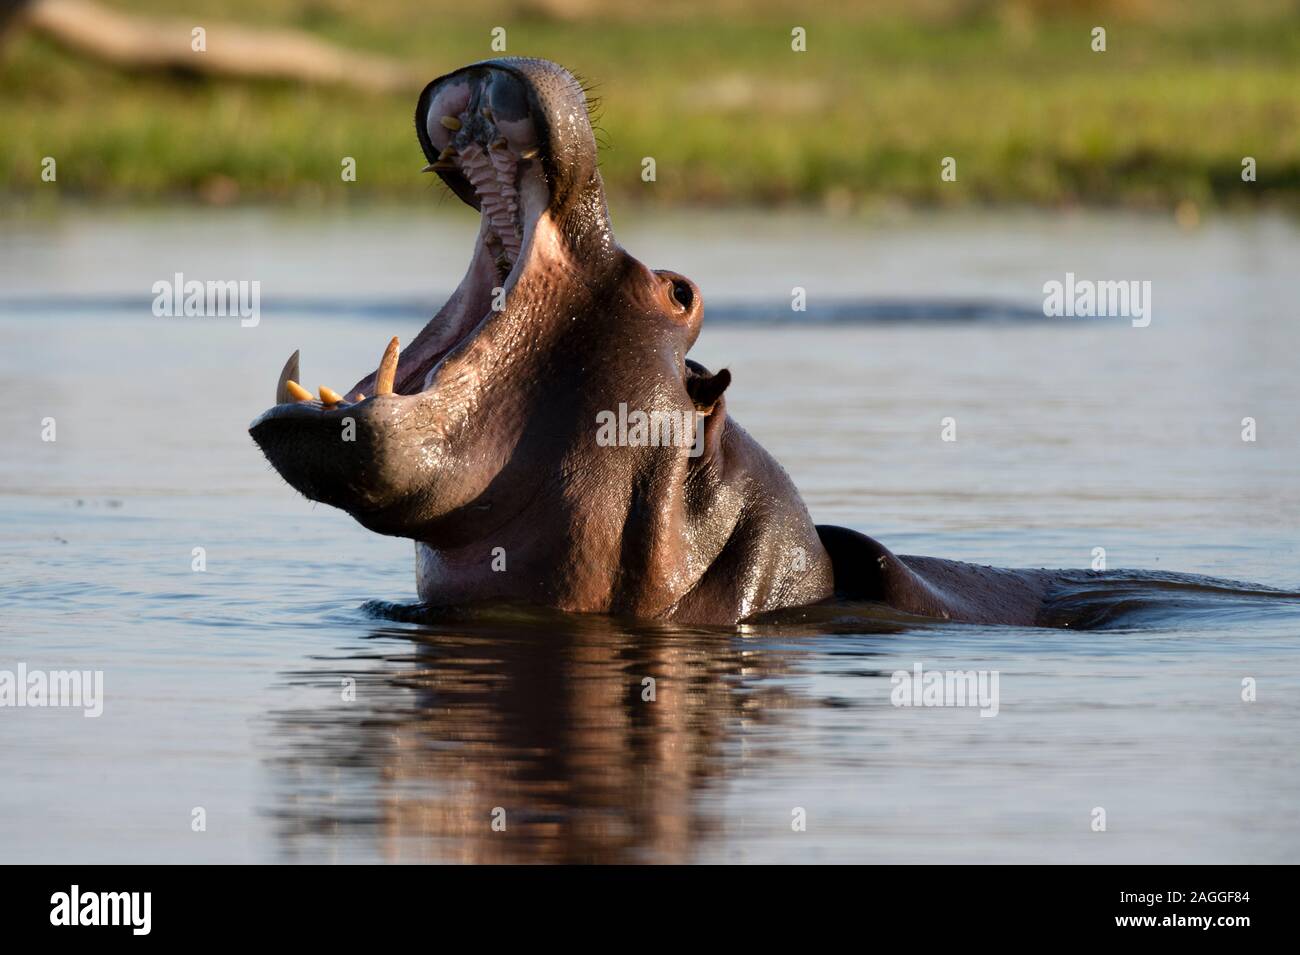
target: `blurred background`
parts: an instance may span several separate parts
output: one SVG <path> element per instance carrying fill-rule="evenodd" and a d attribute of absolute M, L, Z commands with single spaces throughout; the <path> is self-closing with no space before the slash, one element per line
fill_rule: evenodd
<path fill-rule="evenodd" d="M 505 28 L 507 53 L 552 58 L 581 74 L 607 106 L 599 112 L 606 181 L 614 198 L 647 203 L 815 204 L 837 214 L 869 213 L 883 206 L 1012 204 L 1057 207 L 1083 203 L 1153 209 L 1297 203 L 1300 175 L 1300 5 L 1292 0 L 890 0 L 796 4 L 778 0 L 630 3 L 601 0 L 84 0 L 0 0 L 0 188 L 7 203 L 46 203 L 69 199 L 336 204 L 408 196 L 421 159 L 411 127 L 414 99 L 428 78 L 493 54 L 491 30 Z M 937 164 L 943 156 L 959 157 L 959 189 L 940 181 Z M 1249 185 L 1240 178 L 1243 154 L 1257 157 L 1262 174 Z M 58 188 L 44 188 L 41 161 L 58 158 Z M 807 52 L 792 53 L 790 32 L 797 25 L 807 30 Z M 656 158 L 657 182 L 641 182 L 641 158 Z M 339 178 L 342 156 L 356 158 L 356 182 Z M 1090 49 L 1094 26 L 1108 30 L 1105 53 Z M 189 49 L 194 27 L 206 31 L 206 53 Z"/>

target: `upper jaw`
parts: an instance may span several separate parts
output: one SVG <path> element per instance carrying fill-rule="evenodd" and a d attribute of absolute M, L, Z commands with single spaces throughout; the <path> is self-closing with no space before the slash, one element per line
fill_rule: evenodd
<path fill-rule="evenodd" d="M 324 489 L 325 481 L 303 472 L 314 465 L 297 460 L 316 446 L 315 436 L 334 445 L 345 419 L 355 415 L 360 432 L 410 427 L 421 411 L 412 399 L 431 387 L 438 370 L 452 353 L 470 347 L 490 322 L 513 321 L 511 293 L 527 270 L 563 263 L 581 269 L 587 279 L 616 256 L 583 91 L 571 75 L 551 62 L 510 58 L 475 64 L 433 81 L 421 94 L 416 116 L 417 133 L 431 169 L 483 217 L 470 267 L 455 294 L 399 356 L 395 338 L 378 370 L 362 378 L 352 390 L 340 395 L 322 387 L 318 400 L 296 384 L 300 379 L 296 352 L 277 385 L 277 404 L 256 419 L 250 430 L 278 471 L 308 496 L 346 508 L 341 497 Z M 363 442 L 354 442 L 347 450 L 352 458 Z M 357 458 L 352 465 L 366 469 L 365 459 Z M 291 442 L 286 429 L 301 429 Z M 385 438 L 383 448 L 401 446 Z"/>
<path fill-rule="evenodd" d="M 441 360 L 474 335 L 493 311 L 501 310 L 530 262 L 560 256 L 580 266 L 588 279 L 614 259 L 617 249 L 609 223 L 584 90 L 573 76 L 555 63 L 529 58 L 502 58 L 469 65 L 430 82 L 419 97 L 416 113 L 417 135 L 429 165 L 463 200 L 481 212 L 480 230 L 467 274 L 447 304 L 406 347 L 385 388 L 379 387 L 379 372 L 370 373 L 341 395 L 322 388 L 318 403 L 301 386 L 296 351 L 277 385 L 277 405 L 293 402 L 324 409 L 354 404 L 375 393 L 413 394 L 428 387 Z M 540 254 L 531 254 L 540 221 L 546 217 L 548 226 Z"/>
<path fill-rule="evenodd" d="M 612 236 L 585 92 L 575 77 L 556 63 L 538 59 L 509 57 L 474 63 L 433 80 L 421 93 L 414 118 L 418 137 L 430 166 L 463 201 L 484 213 L 485 220 L 498 226 L 501 247 L 511 261 L 519 235 L 511 236 L 512 226 L 524 226 L 522 239 L 527 240 L 527 223 L 513 215 L 512 201 L 528 198 L 530 183 L 543 202 L 541 208 L 529 208 L 526 201 L 523 215 L 547 212 L 561 227 L 566 240 L 585 261 L 611 245 Z"/>
<path fill-rule="evenodd" d="M 531 169 L 535 176 L 540 150 L 531 123 L 524 121 L 509 123 L 497 119 L 489 106 L 476 106 L 474 98 L 458 113 L 440 113 L 444 109 L 455 109 L 446 101 L 458 91 L 454 90 L 437 98 L 427 120 L 441 146 L 425 170 L 436 172 L 481 212 L 482 217 L 479 241 L 487 250 L 503 283 L 521 256 L 525 239 L 524 181 Z M 471 193 L 466 198 L 461 191 L 466 183 Z"/>

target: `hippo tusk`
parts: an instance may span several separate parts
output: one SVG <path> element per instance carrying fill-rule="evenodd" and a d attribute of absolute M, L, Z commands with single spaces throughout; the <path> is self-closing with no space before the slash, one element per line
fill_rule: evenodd
<path fill-rule="evenodd" d="M 299 365 L 299 350 L 295 350 L 285 364 L 279 377 L 276 390 L 276 404 L 282 404 L 293 400 L 288 389 L 288 385 L 294 382 L 300 376 Z"/>
<path fill-rule="evenodd" d="M 398 337 L 393 337 L 387 345 L 376 374 L 375 391 L 376 396 L 392 394 L 394 389 L 395 376 L 398 364 L 400 349 L 400 343 Z"/>

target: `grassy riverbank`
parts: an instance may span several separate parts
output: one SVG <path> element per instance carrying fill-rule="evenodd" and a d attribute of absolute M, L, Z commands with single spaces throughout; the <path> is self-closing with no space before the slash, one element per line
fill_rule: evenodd
<path fill-rule="evenodd" d="M 1300 207 L 1300 18 L 1283 3 L 1251 2 L 1231 15 L 1208 3 L 1068 3 L 1066 15 L 1043 13 L 1062 4 L 930 2 L 919 16 L 892 0 L 865 14 L 838 0 L 811 13 L 784 12 L 772 1 L 740 14 L 735 3 L 705 14 L 675 2 L 631 17 L 597 0 L 575 4 L 564 17 L 494 0 L 471 4 L 376 0 L 361 4 L 283 0 L 104 0 L 118 9 L 191 20 L 294 26 L 343 45 L 426 66 L 428 76 L 489 55 L 491 27 L 505 26 L 509 52 L 556 58 L 587 78 L 601 98 L 602 167 L 611 193 L 648 202 L 823 203 L 845 211 L 881 204 L 1115 204 L 1160 208 L 1188 200 L 1204 205 L 1273 202 Z M 35 201 L 53 194 L 138 201 L 179 195 L 211 201 L 277 200 L 323 203 L 410 196 L 423 187 L 411 113 L 418 88 L 391 96 L 293 85 L 127 74 L 69 55 L 37 35 L 12 36 L 0 61 L 0 193 Z M 957 182 L 942 182 L 939 163 L 946 155 L 957 159 Z M 790 51 L 791 26 L 807 29 L 807 53 Z M 1107 52 L 1090 50 L 1092 26 L 1107 26 Z M 1241 181 L 1244 156 L 1258 161 L 1258 182 Z M 657 182 L 641 182 L 644 156 L 656 158 Z M 57 182 L 41 181 L 42 158 L 57 160 Z M 357 181 L 341 181 L 341 161 L 356 158 Z"/>

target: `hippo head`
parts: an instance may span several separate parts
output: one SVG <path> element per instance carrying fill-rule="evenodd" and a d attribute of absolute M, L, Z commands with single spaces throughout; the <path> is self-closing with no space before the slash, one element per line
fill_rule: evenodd
<path fill-rule="evenodd" d="M 468 271 L 449 301 L 400 354 L 394 339 L 379 366 L 342 396 L 326 388 L 317 399 L 297 385 L 297 354 L 284 369 L 274 406 L 252 423 L 251 434 L 276 470 L 305 496 L 343 509 L 374 532 L 414 538 L 432 549 L 427 559 L 454 565 L 459 551 L 507 543 L 538 562 L 537 579 L 565 571 L 565 563 L 596 562 L 602 571 L 588 594 L 567 599 L 551 591 L 531 595 L 565 607 L 608 604 L 608 568 L 628 562 L 630 539 L 642 534 L 651 550 L 667 526 L 649 511 L 647 481 L 668 481 L 683 498 L 692 470 L 707 466 L 720 438 L 726 372 L 712 375 L 685 357 L 699 332 L 703 305 L 696 285 L 677 273 L 650 270 L 617 245 L 610 225 L 584 90 L 571 74 L 546 60 L 507 58 L 467 66 L 431 82 L 419 97 L 415 127 L 429 166 L 457 196 L 482 214 Z M 637 411 L 661 424 L 706 419 L 704 439 L 637 441 Z M 630 414 L 633 439 L 602 443 L 600 429 L 613 415 L 616 437 Z M 675 566 L 690 563 L 688 554 L 672 555 Z"/>

